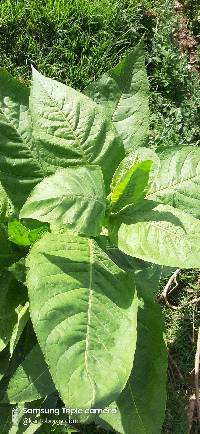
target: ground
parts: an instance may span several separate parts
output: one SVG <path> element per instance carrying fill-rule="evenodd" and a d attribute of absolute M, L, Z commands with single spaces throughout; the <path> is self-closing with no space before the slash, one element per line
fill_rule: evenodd
<path fill-rule="evenodd" d="M 123 55 L 144 35 L 146 51 L 146 60 L 151 92 L 151 126 L 150 143 L 152 147 L 185 145 L 189 144 L 200 145 L 200 90 L 199 81 L 200 59 L 200 5 L 198 0 L 175 1 L 171 0 L 120 0 L 45 0 L 24 1 L 2 0 L 0 4 L 0 64 L 15 76 L 28 83 L 30 78 L 30 67 L 31 63 L 41 72 L 81 90 L 91 81 L 116 64 Z M 194 392 L 194 360 L 200 315 L 198 311 L 198 302 L 192 303 L 199 295 L 199 270 L 180 272 L 177 279 L 178 285 L 169 298 L 170 303 L 177 306 L 177 310 L 162 304 L 166 327 L 166 336 L 169 353 L 168 395 L 166 417 L 163 427 L 163 434 L 187 434 L 187 407 L 191 410 L 190 399 Z M 194 412 L 191 418 L 191 433 L 198 433 Z M 90 427 L 84 432 L 93 433 L 95 429 Z M 163 281 L 160 286 L 160 292 L 167 282 Z"/>

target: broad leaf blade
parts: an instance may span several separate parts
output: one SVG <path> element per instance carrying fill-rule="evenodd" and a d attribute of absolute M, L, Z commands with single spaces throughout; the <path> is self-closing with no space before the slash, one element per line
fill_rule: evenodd
<path fill-rule="evenodd" d="M 166 395 L 166 378 L 167 358 L 166 347 L 163 337 L 163 326 L 162 313 L 159 305 L 154 302 L 151 295 L 144 289 L 139 289 L 139 295 L 141 298 L 138 314 L 138 336 L 137 345 L 132 372 L 125 388 L 117 401 L 111 405 L 118 410 L 115 414 L 109 413 L 101 416 L 101 418 L 111 425 L 113 429 L 122 434 L 160 434 L 165 413 Z"/>
<path fill-rule="evenodd" d="M 42 398 L 54 392 L 55 391 L 55 387 L 51 379 L 49 372 L 39 345 L 37 343 L 33 348 L 22 363 L 18 368 L 10 380 L 8 386 L 7 390 L 6 395 L 3 401 L 8 402 L 13 404 L 18 403 L 23 403 L 33 401 L 42 397 Z"/>
<path fill-rule="evenodd" d="M 94 99 L 98 103 L 104 106 L 105 110 L 113 122 L 118 132 L 122 137 L 126 150 L 130 151 L 136 147 L 144 145 L 148 135 L 149 121 L 149 114 L 148 101 L 149 89 L 144 57 L 143 41 L 141 41 L 118 65 L 95 82 L 90 84 L 85 90 L 86 94 Z"/>
<path fill-rule="evenodd" d="M 158 149 L 156 152 L 147 148 L 140 148 L 126 157 L 119 166 L 119 167 L 116 171 L 116 176 L 120 177 L 129 170 L 136 161 L 141 162 L 145 160 L 152 160 L 152 167 L 149 176 L 149 181 L 148 188 L 146 191 L 146 198 L 151 200 L 178 208 L 193 215 L 198 218 L 200 217 L 200 190 L 199 186 L 200 180 L 200 151 L 199 147 L 191 146 L 185 146 L 180 148 Z"/>
<path fill-rule="evenodd" d="M 20 208 L 23 203 L 32 189 L 43 177 L 43 172 L 35 151 L 32 145 L 31 138 L 31 126 L 28 108 L 29 98 L 29 90 L 21 83 L 12 78 L 13 77 L 0 68 L 0 157 L 0 179 L 7 193 L 16 207 Z"/>
<path fill-rule="evenodd" d="M 36 143 L 38 152 L 45 169 L 50 174 L 55 172 L 58 167 L 63 168 L 71 166 L 93 164 L 101 166 L 106 186 L 106 189 L 108 189 L 112 175 L 124 154 L 124 150 L 120 139 L 115 129 L 110 121 L 105 117 L 104 110 L 86 96 L 63 84 L 51 79 L 45 77 L 33 69 L 33 76 L 30 100 L 30 104 L 33 127 L 33 133 Z"/>
<path fill-rule="evenodd" d="M 161 152 L 156 152 L 160 160 L 158 164 L 154 163 L 153 169 L 151 175 L 149 188 L 146 196 L 148 199 L 174 206 L 174 207 L 190 213 L 196 217 L 200 218 L 200 151 L 199 147 L 191 146 L 183 146 L 185 147 L 168 149 Z"/>
<path fill-rule="evenodd" d="M 113 213 L 120 211 L 124 207 L 131 204 L 135 204 L 144 199 L 149 178 L 149 174 L 151 166 L 151 161 L 146 160 L 142 162 L 136 162 L 124 175 L 124 176 L 117 179 L 116 180 L 117 176 L 114 177 L 113 184 L 116 185 L 112 188 L 111 199 L 111 209 Z"/>
<path fill-rule="evenodd" d="M 106 201 L 103 179 L 101 170 L 99 166 L 88 166 L 86 167 L 68 168 L 57 171 L 55 174 L 45 179 L 35 187 L 32 193 L 24 205 L 20 213 L 20 218 L 29 218 L 36 219 L 40 221 L 63 225 L 64 224 L 68 225 L 70 229 L 75 229 L 76 231 L 87 235 L 96 236 L 100 231 L 105 211 Z"/>
<path fill-rule="evenodd" d="M 46 235 L 34 245 L 27 260 L 28 271 L 27 282 L 29 292 L 31 317 L 39 342 L 49 366 L 52 377 L 62 399 L 67 406 L 85 409 L 91 407 L 104 407 L 118 395 L 125 385 L 131 370 L 136 341 L 137 299 L 132 275 L 130 276 L 114 264 L 109 258 L 98 246 L 95 241 L 65 233 L 67 234 L 50 234 Z"/>
<path fill-rule="evenodd" d="M 118 246 L 120 250 L 129 255 L 151 262 L 172 267 L 187 268 L 198 268 L 200 265 L 200 221 L 190 215 L 172 207 L 167 205 L 158 205 L 148 201 L 144 201 L 143 207 L 138 210 L 133 207 L 129 207 L 123 217 L 123 222 L 118 233 Z"/>

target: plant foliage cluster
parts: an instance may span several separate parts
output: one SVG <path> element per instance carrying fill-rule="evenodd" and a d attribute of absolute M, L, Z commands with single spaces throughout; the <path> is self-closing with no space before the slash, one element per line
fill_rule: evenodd
<path fill-rule="evenodd" d="M 10 406 L 36 406 L 78 408 L 80 412 L 77 417 L 81 425 L 93 422 L 98 425 L 123 434 L 152 434 L 161 432 L 166 402 L 166 369 L 167 361 L 161 311 L 154 298 L 160 279 L 176 268 L 197 268 L 200 264 L 200 234 L 199 207 L 200 149 L 194 146 L 160 148 L 156 151 L 148 147 L 149 121 L 149 88 L 144 60 L 143 41 L 117 65 L 81 92 L 44 76 L 33 68 L 32 82 L 30 90 L 5 71 L 0 69 L 0 169 L 1 191 L 0 201 L 1 217 L 0 229 L 1 245 L 0 268 L 1 289 L 0 308 L 0 345 L 1 403 L 8 418 L 2 417 L 2 431 L 9 434 L 13 428 L 10 416 Z M 24 432 L 22 416 L 16 433 Z M 27 428 L 35 432 L 39 426 L 32 424 Z"/>

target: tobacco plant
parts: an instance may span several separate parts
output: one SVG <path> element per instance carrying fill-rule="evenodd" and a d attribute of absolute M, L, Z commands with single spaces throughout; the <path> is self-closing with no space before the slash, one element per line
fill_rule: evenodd
<path fill-rule="evenodd" d="M 1 432 L 9 433 L 34 432 L 45 425 L 43 418 L 37 424 L 30 421 L 27 429 L 22 423 L 27 408 L 58 409 L 66 408 L 65 419 L 79 431 L 84 424 L 96 423 L 108 430 L 129 434 L 160 434 L 165 411 L 165 392 L 167 358 L 161 311 L 154 299 L 161 277 L 170 273 L 176 268 L 194 268 L 200 266 L 200 148 L 193 146 L 153 150 L 148 147 L 149 112 L 148 105 L 149 91 L 142 42 L 116 66 L 92 84 L 82 93 L 41 74 L 33 68 L 32 82 L 30 90 L 3 70 L 0 71 L 0 149 L 1 213 L 0 234 L 1 242 L 0 265 L 0 366 Z M 24 409 L 15 420 L 10 414 L 13 409 Z"/>

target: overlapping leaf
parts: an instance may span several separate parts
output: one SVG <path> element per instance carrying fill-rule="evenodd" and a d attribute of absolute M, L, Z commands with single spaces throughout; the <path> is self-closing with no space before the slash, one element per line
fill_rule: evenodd
<path fill-rule="evenodd" d="M 42 224 L 38 222 L 34 222 L 36 227 L 30 228 L 26 226 L 23 225 L 20 221 L 16 219 L 13 219 L 8 222 L 8 236 L 10 241 L 15 244 L 21 246 L 26 247 L 30 246 L 33 243 L 41 238 L 41 237 L 49 228 L 47 224 Z M 32 224 L 32 219 L 31 222 Z"/>
<path fill-rule="evenodd" d="M 139 295 L 141 299 L 138 314 L 138 336 L 137 345 L 133 367 L 130 377 L 125 388 L 119 398 L 111 407 L 118 409 L 116 414 L 108 413 L 101 416 L 114 430 L 122 434 L 160 434 L 165 412 L 166 390 L 166 372 L 167 364 L 166 347 L 163 338 L 163 324 L 160 306 L 154 302 L 151 294 L 144 289 L 139 289 Z"/>
<path fill-rule="evenodd" d="M 149 174 L 151 166 L 151 161 L 147 160 L 140 162 L 135 162 L 132 167 L 128 170 L 124 176 L 119 176 L 116 174 L 120 172 L 120 165 L 113 179 L 112 185 L 111 200 L 111 208 L 112 212 L 118 212 L 124 207 L 130 204 L 135 204 L 143 199 L 145 196 L 149 178 Z"/>
<path fill-rule="evenodd" d="M 8 347 L 1 351 L 0 354 L 0 381 L 6 373 L 9 365 L 9 361 L 10 355 Z"/>
<path fill-rule="evenodd" d="M 198 268 L 200 265 L 200 221 L 196 219 L 192 216 L 170 206 L 166 205 L 159 205 L 155 204 L 150 201 L 144 201 L 143 206 L 138 210 L 131 207 L 126 211 L 126 215 L 123 216 L 124 222 L 119 229 L 118 238 L 118 245 L 121 250 L 127 254 L 157 264 L 183 268 Z"/>
<path fill-rule="evenodd" d="M 30 98 L 30 105 L 33 127 L 33 135 L 36 142 L 39 158 L 43 161 L 43 166 L 49 173 L 54 173 L 58 167 L 65 168 L 71 166 L 93 164 L 101 166 L 107 190 L 112 176 L 124 153 L 122 143 L 115 129 L 112 124 L 106 117 L 102 108 L 86 96 L 67 86 L 49 78 L 44 77 L 33 68 L 33 77 Z"/>
<path fill-rule="evenodd" d="M 137 300 L 133 278 L 115 265 L 93 240 L 79 237 L 70 233 L 62 234 L 47 234 L 38 242 L 34 245 L 27 259 L 28 272 L 27 283 L 29 291 L 31 317 L 41 347 L 43 351 L 53 379 L 62 399 L 67 406 L 85 409 L 91 407 L 104 407 L 115 399 L 124 387 L 131 371 L 136 341 Z"/>
<path fill-rule="evenodd" d="M 129 151 L 143 145 L 148 135 L 149 121 L 148 94 L 148 84 L 147 75 L 145 67 L 143 43 L 142 40 L 118 65 L 95 82 L 90 84 L 85 90 L 85 93 L 104 107 L 107 114 L 112 120 L 118 132 L 122 137 L 126 150 Z"/>
<path fill-rule="evenodd" d="M 42 353 L 38 344 L 33 347 L 33 348 L 28 354 L 25 359 L 18 368 L 10 380 L 8 386 L 5 397 L 3 402 L 16 403 L 21 403 L 30 402 L 40 398 L 47 396 L 55 391 L 55 387 L 53 383 L 46 364 Z"/>
<path fill-rule="evenodd" d="M 152 160 L 152 168 L 149 174 L 149 180 L 148 189 L 146 189 L 146 198 L 152 200 L 169 205 L 189 213 L 198 218 L 200 217 L 200 151 L 199 147 L 191 146 L 185 146 L 181 148 L 172 148 L 154 151 L 147 148 L 140 148 L 136 151 L 128 155 L 122 162 L 116 172 L 117 177 L 122 177 L 128 172 L 136 161 Z"/>
<path fill-rule="evenodd" d="M 18 319 L 17 315 L 16 310 L 19 306 L 24 304 L 26 299 L 26 295 L 23 288 L 12 276 L 9 272 L 4 272 L 0 277 L 0 352 L 4 349 L 8 343 L 12 335 L 13 331 Z"/>
<path fill-rule="evenodd" d="M 7 232 L 5 226 L 2 224 L 0 224 L 0 248 L 1 246 L 0 253 L 0 271 L 4 269 L 5 267 L 9 266 L 12 262 L 12 251 L 10 243 L 8 239 Z"/>
<path fill-rule="evenodd" d="M 196 217 L 200 218 L 200 151 L 199 147 L 191 146 L 185 146 L 181 148 L 169 149 L 157 153 L 160 160 L 159 164 L 154 164 L 151 176 L 151 181 L 146 198 L 170 205 L 188 212 Z"/>
<path fill-rule="evenodd" d="M 100 230 L 105 211 L 106 201 L 103 179 L 101 170 L 99 166 L 89 166 L 85 167 L 69 168 L 57 171 L 55 174 L 45 179 L 35 187 L 32 193 L 24 205 L 20 214 L 21 218 L 30 218 L 45 222 L 57 224 L 67 224 L 70 228 L 87 235 L 94 236 L 98 235 Z"/>
<path fill-rule="evenodd" d="M 26 278 L 26 271 L 25 262 L 25 258 L 21 258 L 21 259 L 15 262 L 11 265 L 8 268 L 8 269 L 10 272 L 18 282 L 20 282 L 23 284 L 25 284 Z"/>
<path fill-rule="evenodd" d="M 29 316 L 29 304 L 27 301 L 26 304 L 24 306 L 20 306 L 19 308 L 15 310 L 17 314 L 17 321 L 13 329 L 12 334 L 10 340 L 10 355 L 12 356 L 17 344 L 24 329 L 30 317 Z"/>
<path fill-rule="evenodd" d="M 146 262 L 140 259 L 127 255 L 121 251 L 117 248 L 111 247 L 108 246 L 107 250 L 109 255 L 114 262 L 125 271 L 130 272 L 134 272 L 134 277 L 137 288 L 143 289 L 144 288 L 149 291 L 156 293 L 159 287 L 159 284 L 162 278 L 172 274 L 175 268 L 170 267 L 162 266 L 148 262 Z"/>

